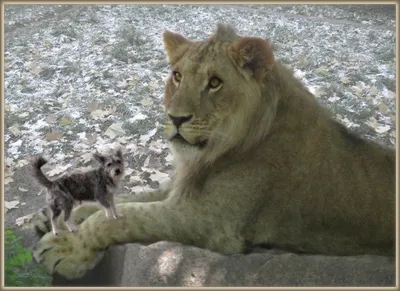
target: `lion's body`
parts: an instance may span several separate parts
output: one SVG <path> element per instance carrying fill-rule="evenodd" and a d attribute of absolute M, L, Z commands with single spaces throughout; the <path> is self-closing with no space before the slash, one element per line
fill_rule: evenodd
<path fill-rule="evenodd" d="M 180 35 L 170 32 L 165 33 L 164 42 L 174 74 L 167 81 L 165 92 L 165 108 L 168 115 L 166 133 L 175 157 L 175 175 L 167 190 L 147 199 L 140 196 L 136 201 L 154 201 L 142 203 L 124 203 L 116 206 L 123 215 L 123 219 L 108 221 L 101 212 L 95 213 L 82 223 L 77 234 L 66 233 L 64 237 L 82 251 L 86 245 L 87 252 L 82 259 L 71 253 L 55 267 L 56 271 L 70 278 L 80 276 L 95 263 L 95 249 L 103 249 L 113 243 L 138 242 L 151 242 L 167 240 L 190 244 L 227 254 L 243 252 L 248 245 L 264 244 L 299 252 L 339 255 L 364 254 L 376 254 L 393 255 L 395 246 L 395 152 L 369 141 L 359 138 L 331 118 L 330 114 L 319 105 L 312 94 L 285 68 L 273 59 L 272 51 L 267 42 L 257 38 L 240 38 L 229 27 L 219 26 L 215 35 L 205 42 L 191 42 Z M 66 248 L 59 240 L 48 233 L 38 245 L 37 257 L 52 271 L 59 252 Z M 50 245 L 56 246 L 56 250 L 39 253 Z M 77 268 L 73 260 L 80 261 L 81 269 Z M 214 78 L 213 87 L 207 83 Z"/>

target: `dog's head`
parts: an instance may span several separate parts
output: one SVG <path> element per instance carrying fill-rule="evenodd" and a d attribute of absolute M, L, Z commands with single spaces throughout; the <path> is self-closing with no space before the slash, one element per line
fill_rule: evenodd
<path fill-rule="evenodd" d="M 121 149 L 118 149 L 114 154 L 104 155 L 101 154 L 97 152 L 93 154 L 94 158 L 99 162 L 101 166 L 107 174 L 108 176 L 114 180 L 118 180 L 123 177 L 124 171 L 124 161 Z"/>

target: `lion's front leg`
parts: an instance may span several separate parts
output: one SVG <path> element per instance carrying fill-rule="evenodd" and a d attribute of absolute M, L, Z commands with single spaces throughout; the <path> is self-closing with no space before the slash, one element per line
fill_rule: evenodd
<path fill-rule="evenodd" d="M 51 215 L 51 211 L 49 207 L 44 207 L 35 212 L 19 218 L 16 220 L 16 224 L 24 229 L 34 229 L 41 237 L 52 229 L 50 221 Z M 138 193 L 120 194 L 114 197 L 115 204 L 134 202 L 151 202 L 165 200 L 168 194 L 168 185 L 162 188 L 149 192 Z M 102 209 L 98 203 L 85 202 L 74 208 L 71 215 L 73 223 L 77 225 L 81 223 L 94 213 Z M 67 228 L 61 217 L 58 222 L 59 229 L 66 230 Z"/>
<path fill-rule="evenodd" d="M 58 237 L 48 232 L 37 244 L 34 250 L 34 256 L 36 260 L 45 266 L 50 273 L 56 272 L 69 279 L 82 277 L 87 271 L 95 266 L 102 256 L 103 252 L 109 245 L 117 243 L 140 242 L 144 242 L 149 243 L 161 240 L 178 241 L 184 243 L 189 243 L 195 241 L 192 239 L 191 232 L 196 238 L 200 235 L 196 230 L 195 225 L 191 226 L 191 219 L 179 215 L 184 212 L 178 207 L 171 207 L 163 201 L 158 202 L 117 204 L 117 211 L 123 215 L 119 220 L 107 219 L 104 211 L 98 211 L 92 215 L 80 225 L 78 231 L 74 233 L 66 231 L 59 233 Z"/>
<path fill-rule="evenodd" d="M 28 215 L 23 218 L 27 221 L 21 227 L 29 229 L 33 228 L 41 236 L 52 230 L 51 221 L 50 223 L 52 213 L 49 207 L 43 207 L 36 212 Z M 102 209 L 97 203 L 87 203 L 74 208 L 71 214 L 71 220 L 75 226 L 81 223 L 94 213 Z M 63 219 L 65 214 L 63 212 L 62 215 L 58 218 L 57 225 L 61 230 L 67 230 L 68 228 L 66 224 Z"/>

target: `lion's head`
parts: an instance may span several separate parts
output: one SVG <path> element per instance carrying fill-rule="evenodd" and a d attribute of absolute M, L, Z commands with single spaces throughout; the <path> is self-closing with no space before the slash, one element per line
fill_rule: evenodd
<path fill-rule="evenodd" d="M 239 37 L 231 26 L 219 24 L 214 35 L 204 41 L 191 41 L 179 34 L 169 31 L 164 32 L 164 43 L 171 69 L 171 73 L 166 83 L 164 98 L 164 103 L 167 116 L 166 136 L 176 157 L 188 161 L 211 163 L 221 156 L 229 151 L 236 152 L 242 152 L 249 149 L 266 135 L 276 112 L 277 100 L 276 96 L 266 88 L 265 79 L 275 66 L 275 62 L 272 49 L 266 40 L 255 37 Z"/>

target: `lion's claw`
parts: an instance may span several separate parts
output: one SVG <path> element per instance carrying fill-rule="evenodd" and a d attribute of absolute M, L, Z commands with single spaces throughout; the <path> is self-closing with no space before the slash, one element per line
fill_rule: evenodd
<path fill-rule="evenodd" d="M 84 276 L 86 272 L 94 267 L 100 260 L 103 256 L 104 252 L 98 251 L 94 251 L 93 249 L 86 247 L 81 237 L 77 237 L 77 233 L 63 232 L 56 236 L 51 233 L 47 233 L 38 243 L 33 250 L 33 255 L 36 261 L 43 265 L 51 275 L 55 272 L 68 279 L 76 279 Z"/>

